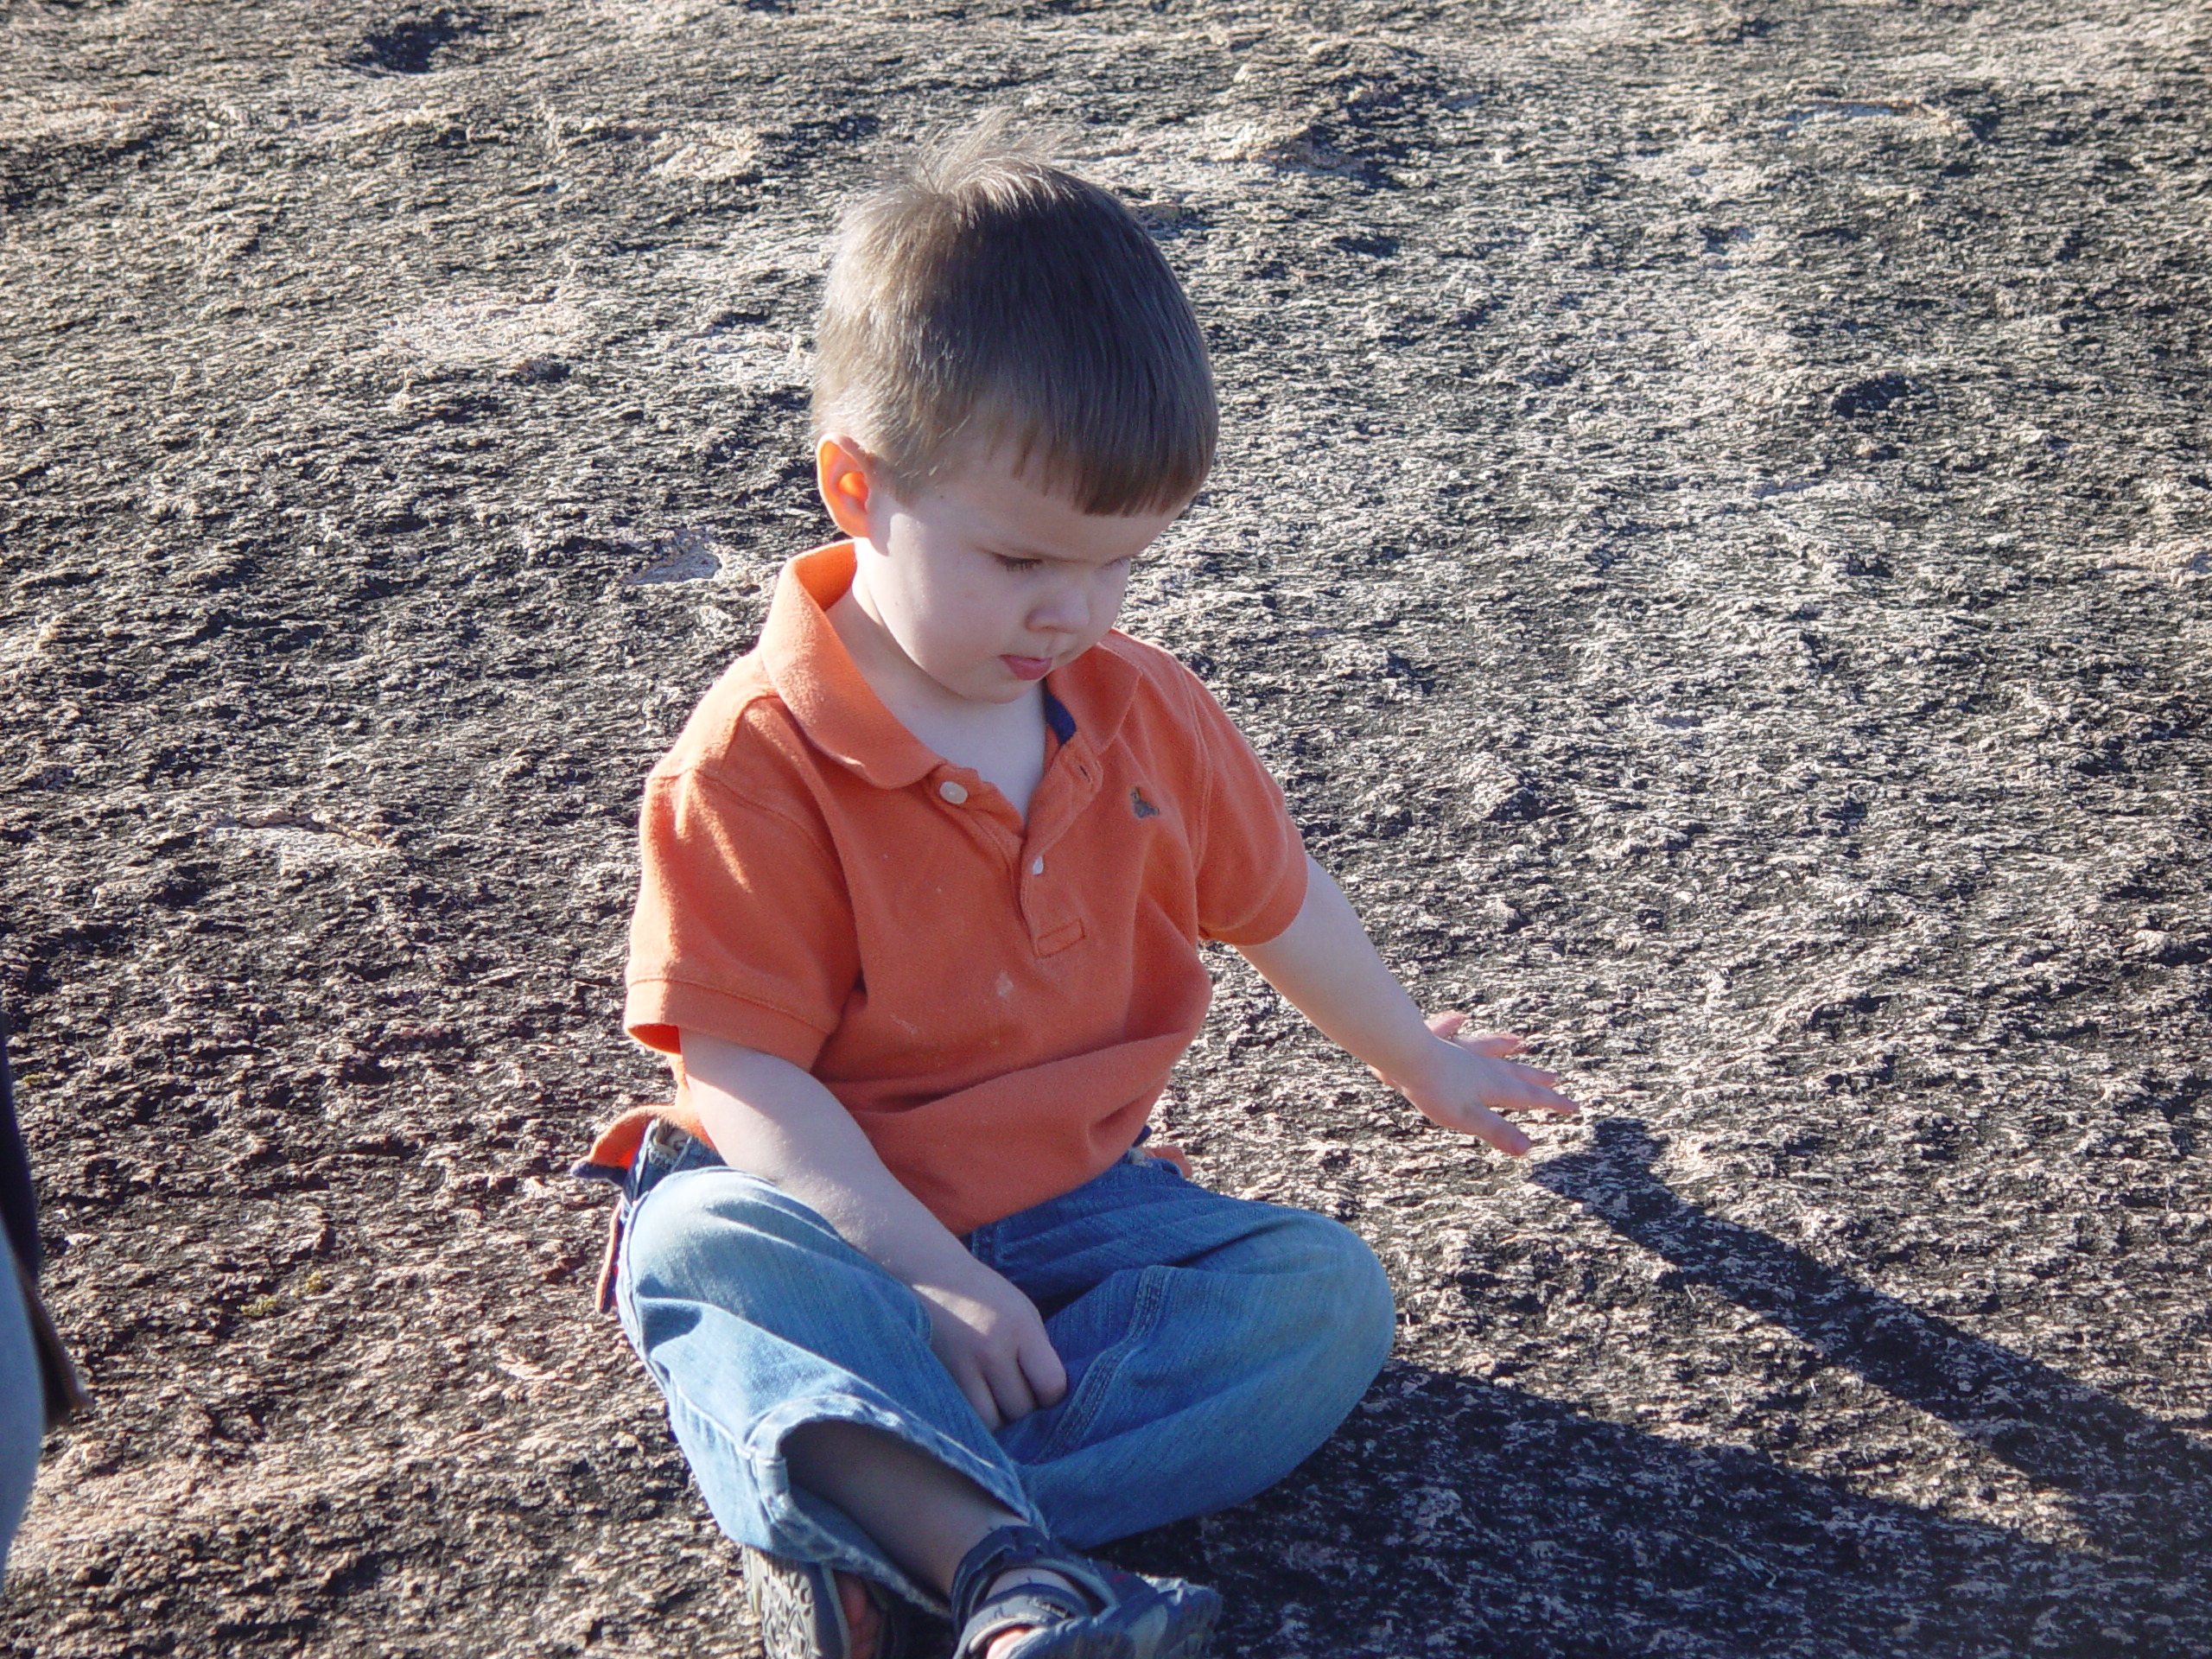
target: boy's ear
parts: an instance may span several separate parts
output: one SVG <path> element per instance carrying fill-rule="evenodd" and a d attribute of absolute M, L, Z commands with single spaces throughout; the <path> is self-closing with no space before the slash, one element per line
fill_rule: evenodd
<path fill-rule="evenodd" d="M 836 436 L 824 436 L 818 443 L 817 455 L 818 492 L 836 527 L 851 537 L 866 537 L 869 533 L 868 505 L 874 487 L 869 457 L 849 440 Z"/>

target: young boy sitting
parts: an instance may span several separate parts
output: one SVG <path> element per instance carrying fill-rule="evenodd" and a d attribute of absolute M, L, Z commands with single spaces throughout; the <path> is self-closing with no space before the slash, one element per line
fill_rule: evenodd
<path fill-rule="evenodd" d="M 1314 1451 L 1359 1399 L 1390 1348 L 1395 1313 L 1382 1271 L 1357 1236 L 1316 1214 L 1213 1194 L 1140 1147 L 1149 1111 L 1209 1003 L 1200 939 L 1231 943 L 1294 1004 L 1435 1121 L 1517 1155 L 1529 1143 L 1498 1109 L 1573 1110 L 1504 1036 L 1462 1039 L 1454 1014 L 1423 1023 L 1330 878 L 1307 859 L 1276 785 L 1200 682 L 1164 652 L 1112 631 L 1132 563 L 1188 505 L 1213 461 L 1217 416 L 1200 328 L 1170 270 L 1132 215 L 1109 194 L 983 136 L 938 150 L 847 215 L 827 283 L 814 402 L 819 492 L 844 539 L 785 568 L 758 645 L 714 686 L 648 784 L 626 1026 L 673 1061 L 677 1099 L 610 1127 L 590 1162 L 625 1173 L 612 1294 L 717 1522 L 740 1544 L 771 1659 L 893 1659 L 917 1605 L 950 1611 L 961 1659 L 1185 1659 L 1205 1651 L 1218 1600 L 1205 1588 L 1113 1572 L 1076 1551 L 1253 1497 Z"/>

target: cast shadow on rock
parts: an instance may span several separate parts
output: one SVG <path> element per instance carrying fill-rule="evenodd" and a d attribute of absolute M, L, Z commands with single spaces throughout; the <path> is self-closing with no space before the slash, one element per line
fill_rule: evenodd
<path fill-rule="evenodd" d="M 2179 1655 L 2190 1649 L 2141 1639 L 2178 1630 L 2212 1635 L 2196 1585 L 2129 1591 L 2118 1606 L 2085 1556 L 1973 1522 L 1861 1496 L 1746 1450 L 1700 1448 L 1501 1385 L 1394 1363 L 1351 1424 L 1285 1483 L 1237 1510 L 1128 1540 L 1101 1553 L 1139 1571 L 1185 1574 L 1217 1586 L 1228 1599 L 1218 1654 L 1284 1659 L 1402 1659 L 1417 1653 L 1518 1659 L 1956 1659 L 2016 1653 Z"/>
<path fill-rule="evenodd" d="M 1783 1326 L 1833 1364 L 1851 1370 L 1880 1389 L 1942 1420 L 2037 1484 L 2065 1494 L 2080 1525 L 2104 1548 L 2172 1569 L 2212 1550 L 2212 1452 L 2171 1428 L 2052 1369 L 1975 1336 L 1855 1280 L 1779 1239 L 1713 1216 L 1675 1195 L 1653 1172 L 1660 1147 L 1637 1119 L 1599 1123 L 1592 1150 L 1550 1160 L 1529 1179 L 1589 1210 L 1624 1237 L 1671 1262 L 1681 1275 Z"/>
<path fill-rule="evenodd" d="M 1104 1553 L 1141 1570 L 1187 1574 L 1217 1585 L 1230 1598 L 1219 1652 L 1295 1659 L 1399 1659 L 1414 1653 L 1569 1659 L 1675 1654 L 1724 1659 L 1947 1659 L 2004 1654 L 2181 1656 L 2212 1652 L 2212 1576 L 2201 1562 L 2211 1487 L 2204 1453 L 2182 1435 L 2046 1368 L 1921 1313 L 1772 1237 L 1709 1215 L 1665 1188 L 1651 1169 L 1658 1149 L 1639 1122 L 1601 1124 L 1593 1150 L 1544 1164 L 1530 1178 L 1589 1210 L 1692 1279 L 1793 1332 L 1822 1357 L 1927 1412 L 2070 1503 L 2094 1542 L 2087 1552 L 1915 1504 L 1867 1497 L 1748 1449 L 1701 1446 L 1611 1421 L 1501 1384 L 1395 1362 L 1344 1429 L 1285 1483 L 1237 1510 L 1128 1540 Z"/>

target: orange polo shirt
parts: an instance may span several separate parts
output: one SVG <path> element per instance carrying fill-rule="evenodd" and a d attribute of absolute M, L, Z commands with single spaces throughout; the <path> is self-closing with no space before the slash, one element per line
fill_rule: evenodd
<path fill-rule="evenodd" d="M 1280 789 L 1202 683 L 1166 653 L 1116 632 L 1045 681 L 1051 748 L 1025 824 L 994 785 L 929 751 L 879 702 L 824 614 L 853 581 L 855 550 L 841 542 L 795 559 L 784 569 L 759 645 L 721 676 L 649 779 L 642 814 L 643 883 L 632 933 L 625 1026 L 644 1045 L 674 1056 L 685 1027 L 776 1055 L 813 1073 L 853 1115 L 890 1171 L 952 1231 L 963 1232 L 1071 1190 L 1103 1171 L 1134 1144 L 1173 1066 L 1198 1032 L 1211 992 L 1197 942 L 1264 943 L 1289 926 L 1306 894 L 1306 855 Z M 625 1168 L 654 1116 L 702 1135 L 676 1060 L 677 1102 L 625 1115 L 599 1137 L 590 1163 Z"/>

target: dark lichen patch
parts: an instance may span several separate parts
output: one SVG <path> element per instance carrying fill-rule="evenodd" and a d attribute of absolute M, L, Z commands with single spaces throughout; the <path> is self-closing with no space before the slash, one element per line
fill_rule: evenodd
<path fill-rule="evenodd" d="M 400 75 L 423 75 L 439 66 L 440 54 L 456 42 L 483 32 L 484 20 L 470 12 L 440 7 L 433 11 L 397 15 L 366 34 L 344 60 L 347 67 L 372 73 Z"/>

